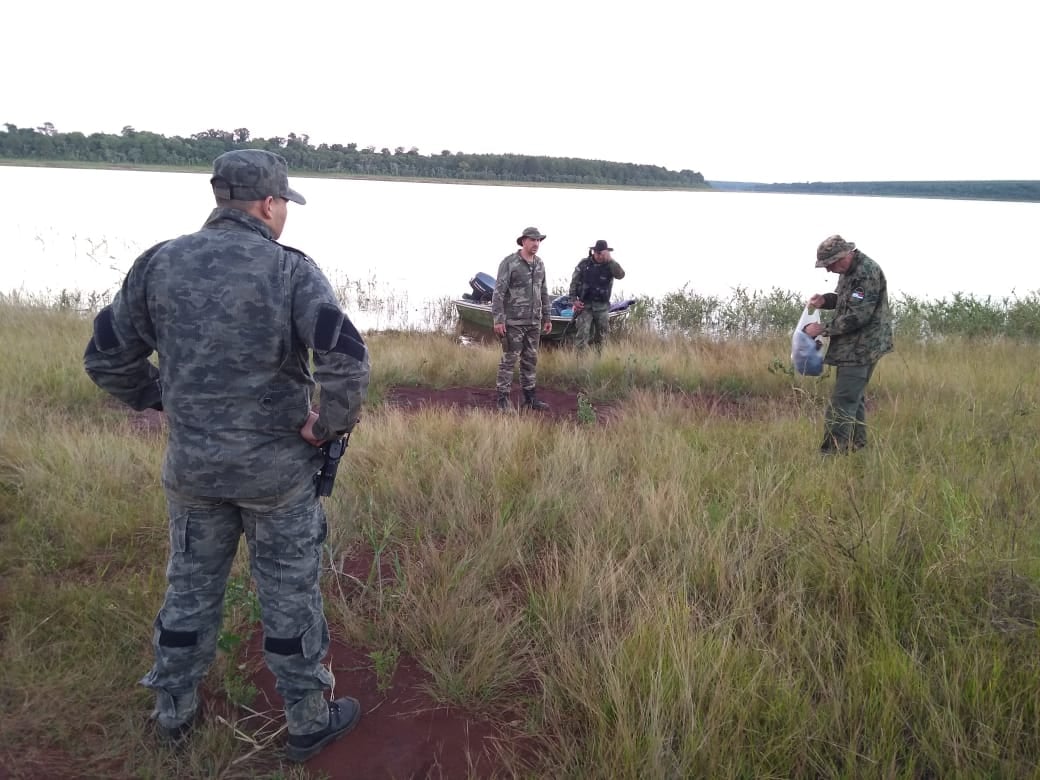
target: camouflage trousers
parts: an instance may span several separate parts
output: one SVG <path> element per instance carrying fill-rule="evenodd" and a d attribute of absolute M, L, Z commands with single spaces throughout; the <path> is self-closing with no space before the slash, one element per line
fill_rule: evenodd
<path fill-rule="evenodd" d="M 575 318 L 576 335 L 575 344 L 578 349 L 584 349 L 591 345 L 599 349 L 605 340 L 609 327 L 609 316 L 610 304 L 605 302 L 586 303 L 583 309 Z"/>
<path fill-rule="evenodd" d="M 536 368 L 542 327 L 538 324 L 531 325 L 507 325 L 506 333 L 501 339 L 503 353 L 499 366 L 496 382 L 496 388 L 499 394 L 508 394 L 511 388 L 514 370 L 518 359 L 520 363 L 519 375 L 521 387 L 526 390 L 534 390 L 536 386 Z"/>
<path fill-rule="evenodd" d="M 226 500 L 192 497 L 167 489 L 170 547 L 165 600 L 154 623 L 154 665 L 140 683 L 156 691 L 155 716 L 163 727 L 173 728 L 193 718 L 198 705 L 196 688 L 214 659 L 221 625 L 226 583 L 243 532 L 248 546 L 251 571 L 259 598 L 264 635 L 264 656 L 284 703 L 288 732 L 305 735 L 327 727 L 328 707 L 323 693 L 334 685 L 331 671 L 322 664 L 330 643 L 319 584 L 322 545 L 327 535 L 326 518 L 312 482 L 291 493 L 265 500 Z"/>
<path fill-rule="evenodd" d="M 835 384 L 825 414 L 825 431 L 821 449 L 825 452 L 844 452 L 865 447 L 867 443 L 867 430 L 865 414 L 865 390 L 877 363 L 872 364 L 844 366 L 837 367 Z"/>

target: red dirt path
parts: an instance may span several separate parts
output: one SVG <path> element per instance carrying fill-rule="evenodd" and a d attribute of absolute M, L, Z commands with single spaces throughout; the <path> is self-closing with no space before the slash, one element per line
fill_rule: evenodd
<path fill-rule="evenodd" d="M 497 411 L 497 392 L 494 387 L 456 387 L 435 389 L 427 387 L 413 387 L 399 386 L 390 389 L 386 395 L 385 404 L 390 407 L 408 411 L 430 408 L 465 410 Z M 536 398 L 547 403 L 551 409 L 543 412 L 524 412 L 536 417 L 559 422 L 567 420 L 577 422 L 578 406 L 578 395 L 576 391 L 563 391 L 551 388 L 539 388 Z M 597 403 L 594 408 L 598 420 L 603 421 L 609 418 L 616 408 L 615 404 Z M 515 385 L 510 396 L 512 410 L 522 411 L 523 393 Z"/>
<path fill-rule="evenodd" d="M 336 696 L 351 695 L 362 704 L 362 719 L 355 729 L 305 763 L 308 772 L 317 777 L 410 780 L 429 780 L 494 777 L 498 765 L 496 743 L 502 737 L 495 725 L 465 712 L 436 703 L 424 690 L 428 677 L 412 658 L 401 656 L 387 689 L 380 692 L 372 660 L 366 652 L 334 640 L 326 660 L 336 677 Z M 274 677 L 262 662 L 260 647 L 261 637 L 256 636 L 248 650 L 257 670 L 252 679 L 270 709 L 280 712 L 281 700 L 276 694 Z"/>
<path fill-rule="evenodd" d="M 444 780 L 503 777 L 498 745 L 516 741 L 518 734 L 508 734 L 488 719 L 435 701 L 427 691 L 429 676 L 414 659 L 402 654 L 383 690 L 368 650 L 350 646 L 337 639 L 335 625 L 329 627 L 334 637 L 326 660 L 335 675 L 335 696 L 353 695 L 361 703 L 363 715 L 357 727 L 304 764 L 310 773 L 318 777 L 376 780 Z M 247 655 L 253 681 L 272 710 L 281 710 L 281 700 L 275 692 L 275 679 L 263 662 L 260 635 L 252 638 Z M 346 556 L 335 562 L 339 587 L 347 596 L 372 574 L 373 556 L 370 552 Z M 378 576 L 389 583 L 394 578 L 389 562 L 380 566 Z"/>

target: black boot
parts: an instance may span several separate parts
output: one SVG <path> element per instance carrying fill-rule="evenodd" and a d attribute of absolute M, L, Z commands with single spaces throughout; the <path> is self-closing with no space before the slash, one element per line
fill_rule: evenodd
<path fill-rule="evenodd" d="M 509 411 L 511 406 L 508 393 L 499 392 L 498 395 L 496 404 L 498 411 Z"/>
<path fill-rule="evenodd" d="M 534 389 L 524 389 L 524 407 L 536 411 L 548 411 L 550 407 L 548 404 L 537 399 Z"/>
<path fill-rule="evenodd" d="M 159 725 L 158 720 L 155 721 L 155 729 L 160 741 L 167 746 L 171 748 L 179 748 L 183 746 L 201 719 L 201 711 L 196 709 L 195 713 L 184 722 L 175 727 L 166 727 Z"/>
<path fill-rule="evenodd" d="M 287 758 L 294 762 L 303 762 L 320 752 L 324 747 L 350 731 L 356 726 L 361 717 L 360 703 L 352 697 L 343 697 L 329 703 L 329 721 L 324 730 L 304 735 L 289 734 L 286 749 Z"/>

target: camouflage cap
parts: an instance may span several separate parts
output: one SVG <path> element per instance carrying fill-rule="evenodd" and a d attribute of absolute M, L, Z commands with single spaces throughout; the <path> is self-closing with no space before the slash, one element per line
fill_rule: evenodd
<path fill-rule="evenodd" d="M 215 197 L 225 200 L 251 201 L 262 200 L 269 196 L 284 198 L 302 205 L 307 202 L 302 195 L 289 187 L 286 160 L 277 154 L 262 149 L 244 149 L 227 152 L 215 158 L 211 183 Z"/>
<path fill-rule="evenodd" d="M 539 231 L 536 227 L 526 227 L 521 234 L 516 240 L 517 245 L 522 245 L 524 238 L 530 238 L 538 240 L 543 240 L 547 237 Z"/>
<path fill-rule="evenodd" d="M 827 238 L 818 246 L 815 267 L 820 268 L 829 266 L 838 260 L 846 253 L 850 251 L 855 250 L 856 246 L 854 242 L 847 242 L 839 235 L 835 234 Z"/>

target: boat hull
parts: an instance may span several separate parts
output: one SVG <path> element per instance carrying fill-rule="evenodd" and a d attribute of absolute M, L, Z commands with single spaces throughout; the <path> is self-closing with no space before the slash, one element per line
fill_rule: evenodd
<path fill-rule="evenodd" d="M 494 337 L 493 327 L 494 323 L 490 304 L 483 304 L 462 300 L 452 301 L 458 315 L 459 321 L 465 330 L 472 331 Z M 575 334 L 575 327 L 571 316 L 552 315 L 550 318 L 552 325 L 551 333 L 541 335 L 541 341 L 562 343 L 573 338 Z M 609 320 L 612 327 L 627 315 L 627 309 L 609 312 Z"/>

